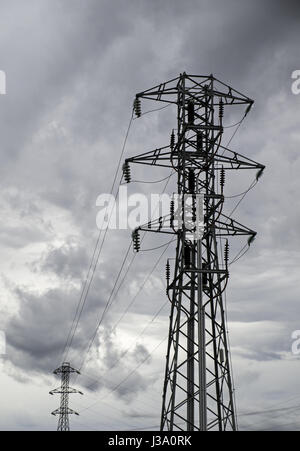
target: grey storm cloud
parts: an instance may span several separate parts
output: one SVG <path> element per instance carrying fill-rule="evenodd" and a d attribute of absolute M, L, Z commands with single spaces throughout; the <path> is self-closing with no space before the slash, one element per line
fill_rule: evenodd
<path fill-rule="evenodd" d="M 80 247 L 75 243 L 68 241 L 58 248 L 53 248 L 48 251 L 45 256 L 40 266 L 39 270 L 44 271 L 49 271 L 54 273 L 62 277 L 64 276 L 67 278 L 80 279 L 84 278 L 84 274 L 83 269 L 88 267 L 89 259 L 85 249 Z"/>
<path fill-rule="evenodd" d="M 2 279 L 7 281 L 3 300 L 1 326 L 6 331 L 8 348 L 6 361 L 13 379 L 25 381 L 33 375 L 39 380 L 47 377 L 59 362 L 74 316 L 98 232 L 96 228 L 96 199 L 99 194 L 109 192 L 130 117 L 134 94 L 176 76 L 181 72 L 213 74 L 256 100 L 255 106 L 232 143 L 232 148 L 268 166 L 263 177 L 234 214 L 237 220 L 259 231 L 255 244 L 240 262 L 232 266 L 228 300 L 228 313 L 232 334 L 233 363 L 238 367 L 236 385 L 240 387 L 239 399 L 242 406 L 263 410 L 263 403 L 275 402 L 277 388 L 266 383 L 267 365 L 278 365 L 275 372 L 283 374 L 280 388 L 283 398 L 291 395 L 288 351 L 291 331 L 298 329 L 299 301 L 298 276 L 295 269 L 299 263 L 299 135 L 298 131 L 299 97 L 291 95 L 291 72 L 299 67 L 299 2 L 270 0 L 243 2 L 236 0 L 155 0 L 151 1 L 79 0 L 15 0 L 1 3 L 0 69 L 7 73 L 7 95 L 0 98 L 1 182 L 0 204 L 2 209 L 0 243 L 7 266 L 1 268 Z M 114 394 L 130 407 L 130 417 L 139 418 L 138 394 L 151 392 L 160 401 L 165 347 L 162 352 L 160 368 L 151 353 L 156 339 L 167 335 L 168 307 L 162 311 L 157 328 L 149 322 L 165 301 L 163 276 L 165 257 L 174 255 L 171 247 L 122 320 L 126 333 L 135 335 L 147 327 L 147 341 L 121 342 L 114 328 L 160 255 L 160 251 L 141 253 L 135 258 L 126 280 L 115 297 L 95 340 L 80 383 L 96 395 L 116 387 Z M 130 231 L 109 231 L 69 354 L 74 365 L 80 365 L 108 300 L 130 239 Z M 174 110 L 167 109 L 133 122 L 126 149 L 126 157 L 167 143 L 176 116 Z M 157 180 L 168 174 L 155 169 L 132 168 L 134 179 Z M 243 192 L 252 180 L 246 175 L 240 179 L 226 180 L 229 195 Z M 284 427 L 275 415 L 262 414 L 260 426 L 280 429 Z M 132 184 L 129 192 L 160 192 L 163 186 Z M 157 237 L 147 236 L 144 248 L 151 248 L 163 243 Z M 129 377 L 130 370 L 148 358 L 145 372 L 140 368 Z M 153 425 L 153 409 L 149 408 L 139 419 L 148 418 Z M 22 427 L 28 426 L 21 412 L 14 420 Z M 150 103 L 141 104 L 144 112 L 154 106 Z M 111 425 L 120 424 L 120 417 L 113 416 Z M 231 248 L 232 256 L 239 248 L 239 243 Z M 95 374 L 94 382 L 87 377 Z M 242 423 L 250 428 L 250 421 Z M 248 384 L 252 391 L 247 395 Z"/>

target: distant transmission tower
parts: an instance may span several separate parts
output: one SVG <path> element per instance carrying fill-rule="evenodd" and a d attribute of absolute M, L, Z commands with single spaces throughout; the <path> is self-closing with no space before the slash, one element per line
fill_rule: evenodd
<path fill-rule="evenodd" d="M 51 391 L 50 392 L 51 395 L 56 394 L 61 394 L 61 399 L 60 408 L 52 412 L 52 415 L 59 415 L 59 419 L 58 424 L 57 431 L 70 431 L 69 420 L 69 415 L 71 414 L 80 415 L 68 407 L 69 401 L 69 394 L 74 393 L 78 393 L 82 395 L 83 393 L 73 388 L 69 387 L 70 375 L 71 373 L 75 373 L 80 374 L 76 369 L 72 368 L 68 362 L 64 362 L 61 366 L 54 371 L 54 374 L 61 375 L 61 387 Z"/>
<path fill-rule="evenodd" d="M 170 262 L 167 262 L 167 292 L 171 305 L 170 322 L 160 430 L 192 430 L 237 430 L 230 362 L 223 295 L 229 278 L 229 257 L 228 236 L 247 235 L 249 246 L 257 234 L 223 213 L 225 175 L 226 171 L 248 169 L 257 170 L 256 180 L 263 174 L 264 166 L 231 150 L 222 144 L 224 113 L 229 107 L 239 105 L 243 110 L 243 119 L 254 105 L 252 100 L 212 76 L 183 75 L 136 95 L 134 106 L 137 117 L 141 116 L 141 98 L 177 105 L 177 136 L 172 131 L 170 144 L 125 160 L 123 168 L 125 180 L 130 183 L 130 163 L 171 168 L 177 173 L 177 192 L 170 203 L 170 213 L 136 229 L 133 233 L 134 250 L 140 251 L 140 231 L 157 232 L 175 235 L 177 243 L 174 273 L 172 280 Z"/>

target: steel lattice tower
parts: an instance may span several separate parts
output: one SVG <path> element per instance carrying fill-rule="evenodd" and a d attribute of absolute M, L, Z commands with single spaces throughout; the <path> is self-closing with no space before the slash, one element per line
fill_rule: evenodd
<path fill-rule="evenodd" d="M 64 362 L 62 365 L 53 372 L 56 375 L 61 375 L 61 387 L 58 388 L 51 391 L 50 392 L 51 395 L 56 394 L 61 394 L 61 399 L 60 408 L 52 412 L 52 415 L 59 415 L 59 419 L 58 424 L 57 431 L 70 431 L 69 420 L 69 415 L 71 414 L 80 415 L 68 407 L 69 401 L 69 394 L 74 393 L 78 393 L 82 395 L 83 393 L 69 386 L 70 376 L 71 373 L 75 373 L 80 374 L 78 370 L 72 368 L 68 362 Z"/>
<path fill-rule="evenodd" d="M 237 153 L 222 145 L 224 111 L 235 104 L 244 109 L 244 118 L 254 104 L 252 100 L 212 76 L 183 75 L 136 95 L 134 107 L 137 116 L 141 116 L 141 98 L 177 105 L 177 138 L 172 131 L 171 144 L 125 160 L 123 170 L 126 182 L 130 182 L 130 163 L 173 168 L 177 173 L 177 192 L 180 200 L 177 215 L 182 221 L 181 228 L 175 227 L 176 213 L 173 200 L 169 214 L 136 229 L 133 233 L 134 248 L 137 252 L 140 247 L 139 230 L 178 235 L 173 277 L 170 281 L 170 262 L 167 263 L 168 295 L 171 305 L 170 323 L 166 363 L 161 421 L 161 430 L 220 430 L 237 430 L 226 326 L 226 316 L 223 297 L 228 280 L 228 237 L 236 235 L 247 235 L 249 246 L 257 233 L 223 214 L 224 198 L 223 191 L 226 171 L 251 169 L 257 170 L 257 179 L 261 176 L 264 166 Z M 202 234 L 195 239 L 199 224 L 201 207 L 203 211 Z M 186 203 L 185 198 L 192 200 L 190 209 Z M 222 240 L 225 250 L 223 255 Z"/>

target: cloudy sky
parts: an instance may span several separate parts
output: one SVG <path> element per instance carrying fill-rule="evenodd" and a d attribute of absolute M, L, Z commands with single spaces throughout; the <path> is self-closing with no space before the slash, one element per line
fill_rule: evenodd
<path fill-rule="evenodd" d="M 267 166 L 264 176 L 235 212 L 236 219 L 259 232 L 257 239 L 245 257 L 232 267 L 227 299 L 229 326 L 240 429 L 299 429 L 298 414 L 300 407 L 300 356 L 291 354 L 292 332 L 300 328 L 299 239 L 300 142 L 299 119 L 300 96 L 291 92 L 291 72 L 300 69 L 299 23 L 300 8 L 297 0 L 185 0 L 0 0 L 0 69 L 6 72 L 8 94 L 0 96 L 1 176 L 0 270 L 1 274 L 0 328 L 6 335 L 6 354 L 0 357 L 0 428 L 11 430 L 55 429 L 57 419 L 49 414 L 59 406 L 59 397 L 47 394 L 60 383 L 51 373 L 63 361 L 65 347 L 98 234 L 96 223 L 98 195 L 110 191 L 130 118 L 134 94 L 183 73 L 214 75 L 255 100 L 255 107 L 232 141 L 232 148 Z M 70 406 L 81 415 L 71 419 L 72 429 L 93 430 L 158 428 L 168 325 L 169 307 L 165 298 L 164 268 L 166 257 L 175 254 L 171 245 L 162 256 L 162 249 L 133 256 L 130 249 L 119 281 L 124 283 L 110 295 L 130 242 L 130 230 L 110 230 L 107 234 L 95 274 L 67 356 L 74 367 L 82 368 L 82 376 L 72 379 L 72 384 L 84 391 L 84 396 L 72 395 Z M 125 151 L 127 157 L 168 143 L 171 128 L 175 125 L 176 113 L 170 108 L 133 121 Z M 226 195 L 231 196 L 245 191 L 253 179 L 239 175 L 226 183 Z M 157 180 L 168 174 L 155 168 L 133 168 L 135 179 Z M 131 192 L 162 192 L 163 184 L 147 185 L 131 184 Z M 111 303 L 87 356 L 87 350 L 109 298 Z M 147 237 L 143 243 L 146 249 L 158 245 L 157 237 Z"/>

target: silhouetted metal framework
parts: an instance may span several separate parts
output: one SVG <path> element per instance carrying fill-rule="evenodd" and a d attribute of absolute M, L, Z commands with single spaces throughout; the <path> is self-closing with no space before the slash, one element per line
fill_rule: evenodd
<path fill-rule="evenodd" d="M 170 145 L 127 159 L 123 167 L 125 179 L 130 182 L 130 163 L 173 168 L 177 173 L 178 195 L 191 196 L 195 213 L 196 194 L 203 195 L 204 221 L 203 236 L 195 241 L 189 237 L 197 226 L 194 215 L 194 227 L 190 228 L 185 221 L 186 209 L 183 205 L 179 212 L 183 222 L 181 230 L 175 227 L 174 203 L 171 207 L 170 215 L 158 219 L 133 231 L 134 248 L 137 252 L 140 247 L 139 230 L 178 235 L 173 279 L 170 281 L 170 262 L 167 263 L 168 295 L 171 302 L 171 308 L 161 420 L 161 430 L 220 430 L 237 430 L 236 421 L 223 296 L 228 280 L 228 236 L 247 235 L 249 246 L 257 233 L 222 213 L 224 200 L 223 190 L 226 171 L 248 169 L 257 171 L 257 178 L 263 173 L 264 166 L 222 145 L 224 111 L 234 105 L 245 105 L 245 117 L 253 105 L 252 100 L 212 76 L 183 75 L 137 94 L 134 104 L 136 115 L 141 116 L 141 98 L 177 105 L 177 137 L 172 132 Z M 220 240 L 225 240 L 225 255 L 221 257 Z"/>
<path fill-rule="evenodd" d="M 52 415 L 59 415 L 59 419 L 58 424 L 57 431 L 70 431 L 69 420 L 69 415 L 71 414 L 80 415 L 68 407 L 69 401 L 69 394 L 76 393 L 83 394 L 83 393 L 69 386 L 70 376 L 71 373 L 75 373 L 80 374 L 80 372 L 70 366 L 70 363 L 64 362 L 61 366 L 54 371 L 54 374 L 61 375 L 61 387 L 58 388 L 51 391 L 50 392 L 51 395 L 56 394 L 61 394 L 61 399 L 60 408 L 52 412 Z"/>

